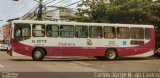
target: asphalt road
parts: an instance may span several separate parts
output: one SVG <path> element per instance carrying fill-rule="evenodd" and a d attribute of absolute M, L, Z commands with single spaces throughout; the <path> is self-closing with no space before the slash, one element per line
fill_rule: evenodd
<path fill-rule="evenodd" d="M 122 58 L 114 61 L 98 60 L 92 57 L 48 57 L 42 61 L 33 61 L 31 57 L 13 57 L 9 56 L 6 52 L 2 51 L 0 51 L 0 72 L 33 72 L 31 73 L 38 72 L 160 72 L 160 58 L 156 57 L 138 58 Z M 71 76 L 70 78 L 72 78 Z"/>

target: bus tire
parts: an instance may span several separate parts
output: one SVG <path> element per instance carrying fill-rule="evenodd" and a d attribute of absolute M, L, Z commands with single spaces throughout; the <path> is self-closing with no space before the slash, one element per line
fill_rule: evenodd
<path fill-rule="evenodd" d="M 38 48 L 34 50 L 32 54 L 32 59 L 36 61 L 42 61 L 44 59 L 45 55 L 45 53 L 43 49 L 39 48 Z"/>
<path fill-rule="evenodd" d="M 118 55 L 116 50 L 114 49 L 108 49 L 105 54 L 105 58 L 108 60 L 115 60 L 116 59 Z"/>

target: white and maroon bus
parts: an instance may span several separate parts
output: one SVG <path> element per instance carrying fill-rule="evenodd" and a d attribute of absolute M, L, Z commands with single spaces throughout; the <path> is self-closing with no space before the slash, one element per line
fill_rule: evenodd
<path fill-rule="evenodd" d="M 150 25 L 143 25 L 123 24 L 119 24 L 97 23 L 90 23 L 68 22 L 64 22 L 42 21 L 37 21 L 21 20 L 17 20 L 12 22 L 11 29 L 11 44 L 8 53 L 11 56 L 19 56 L 23 55 L 28 56 L 32 56 L 33 60 L 43 60 L 45 56 L 94 56 L 98 58 L 105 58 L 111 60 L 115 59 L 118 57 L 146 57 L 151 56 L 154 54 L 155 36 L 154 30 L 154 26 Z"/>

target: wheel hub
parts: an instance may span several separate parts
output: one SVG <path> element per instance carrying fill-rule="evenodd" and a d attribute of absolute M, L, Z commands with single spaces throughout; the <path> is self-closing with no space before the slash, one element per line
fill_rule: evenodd
<path fill-rule="evenodd" d="M 41 56 L 41 55 L 40 51 L 36 51 L 35 53 L 35 57 L 38 58 L 42 57 Z"/>
<path fill-rule="evenodd" d="M 108 57 L 111 59 L 115 58 L 115 53 L 113 51 L 109 51 L 111 52 L 108 52 Z"/>

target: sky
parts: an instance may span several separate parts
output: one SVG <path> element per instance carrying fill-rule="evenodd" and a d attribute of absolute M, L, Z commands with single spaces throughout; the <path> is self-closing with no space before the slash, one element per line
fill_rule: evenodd
<path fill-rule="evenodd" d="M 0 0 L 0 20 L 4 20 L 2 21 L 0 21 L 0 26 L 4 25 L 8 19 L 10 19 L 17 18 L 22 16 L 31 10 L 37 3 L 36 1 L 32 0 L 21 0 L 17 1 L 9 0 Z M 54 6 L 65 6 L 73 3 L 79 0 L 43 0 L 44 3 L 47 3 L 51 1 L 55 1 L 47 5 L 50 6 L 48 5 L 53 5 L 54 3 Z M 70 6 L 70 8 L 74 8 L 76 6 L 74 5 L 72 6 Z"/>

